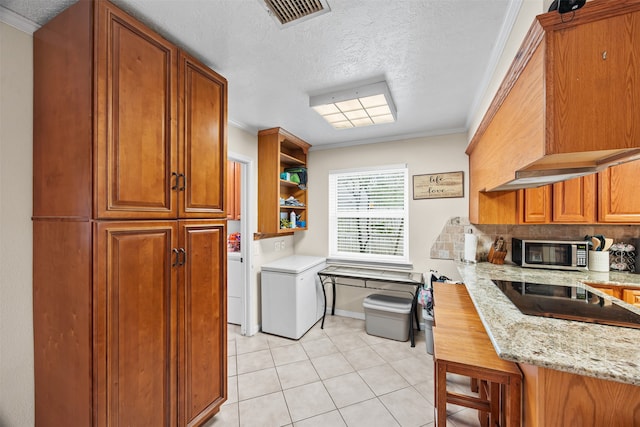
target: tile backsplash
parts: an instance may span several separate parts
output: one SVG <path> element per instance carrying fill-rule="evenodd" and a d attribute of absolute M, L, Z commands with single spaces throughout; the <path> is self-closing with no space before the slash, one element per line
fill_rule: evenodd
<path fill-rule="evenodd" d="M 614 239 L 615 243 L 627 243 L 632 238 L 640 238 L 640 225 L 606 225 L 602 224 L 588 225 L 472 225 L 467 217 L 452 217 L 447 221 L 440 234 L 430 249 L 430 258 L 435 259 L 441 259 L 462 260 L 464 253 L 464 234 L 470 231 L 476 235 L 478 240 L 477 261 L 486 261 L 490 247 L 496 236 L 502 236 L 507 243 L 507 261 L 511 262 L 511 237 L 534 239 L 581 240 L 587 235 L 601 234 Z"/>

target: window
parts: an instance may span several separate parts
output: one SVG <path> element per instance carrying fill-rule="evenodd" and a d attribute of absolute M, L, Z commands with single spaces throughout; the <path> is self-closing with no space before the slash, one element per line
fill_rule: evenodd
<path fill-rule="evenodd" d="M 385 167 L 329 172 L 329 257 L 346 260 L 379 263 L 409 263 L 407 230 L 408 222 L 408 172 L 405 164 Z"/>

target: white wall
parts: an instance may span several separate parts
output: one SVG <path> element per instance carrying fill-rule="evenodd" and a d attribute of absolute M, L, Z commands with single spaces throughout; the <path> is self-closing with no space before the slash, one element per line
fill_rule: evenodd
<path fill-rule="evenodd" d="M 433 137 L 428 137 L 394 142 L 374 144 L 326 150 L 311 150 L 308 163 L 309 173 L 308 197 L 309 201 L 308 222 L 309 230 L 295 235 L 295 254 L 327 256 L 328 252 L 328 173 L 332 170 L 407 163 L 410 178 L 409 223 L 409 253 L 414 271 L 423 272 L 433 268 L 450 277 L 457 278 L 457 273 L 452 261 L 440 260 L 431 260 L 429 255 L 431 246 L 450 217 L 468 215 L 468 160 L 464 151 L 467 142 L 465 133 Z M 459 198 L 427 199 L 413 200 L 412 177 L 417 175 L 448 172 L 463 171 L 465 179 L 465 197 Z M 361 312 L 361 296 L 355 295 L 351 298 L 338 298 L 336 308 L 352 312 Z M 340 288 L 341 294 L 346 295 L 352 291 Z"/>
<path fill-rule="evenodd" d="M 32 36 L 0 22 L 0 426 L 28 426 L 34 424 L 33 332 L 32 311 L 32 94 Z"/>

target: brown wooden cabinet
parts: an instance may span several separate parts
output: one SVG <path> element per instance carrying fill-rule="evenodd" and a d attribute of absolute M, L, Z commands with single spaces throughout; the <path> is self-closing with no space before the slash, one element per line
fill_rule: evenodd
<path fill-rule="evenodd" d="M 178 218 L 225 218 L 225 170 L 227 158 L 226 126 L 227 120 L 227 80 L 185 52 L 180 50 L 179 61 L 179 97 L 178 110 L 179 146 L 178 157 L 179 161 L 178 176 L 180 182 L 176 183 L 179 203 Z"/>
<path fill-rule="evenodd" d="M 630 304 L 640 307 L 640 288 L 636 287 L 630 287 L 623 285 L 616 284 L 598 283 L 588 283 L 586 284 L 606 294 L 622 300 Z"/>
<path fill-rule="evenodd" d="M 569 426 L 578 425 L 585 427 L 618 426 L 638 425 L 640 409 L 640 387 L 631 384 L 615 382 L 593 377 L 589 377 L 526 364 L 518 363 L 524 376 L 523 399 L 523 427 Z"/>
<path fill-rule="evenodd" d="M 552 188 L 548 185 L 543 187 L 526 189 L 519 191 L 519 220 L 523 223 L 531 224 L 532 223 L 548 223 L 551 221 L 552 207 L 553 200 L 551 196 L 552 192 Z"/>
<path fill-rule="evenodd" d="M 553 184 L 552 192 L 553 194 L 553 206 L 552 221 L 558 223 L 593 223 L 596 219 L 596 175 L 589 175 Z"/>
<path fill-rule="evenodd" d="M 614 166 L 598 174 L 598 187 L 599 201 L 598 218 L 600 222 L 613 223 L 636 223 L 640 222 L 640 199 L 635 195 L 640 175 L 640 161 L 636 161 Z"/>
<path fill-rule="evenodd" d="M 629 66 L 637 55 L 640 44 L 640 1 L 633 0 L 615 5 L 605 1 L 591 1 L 576 13 L 576 19 L 568 20 L 553 12 L 539 15 L 534 22 L 466 151 L 469 156 L 470 186 L 470 222 L 475 223 L 513 223 L 509 211 L 515 209 L 515 199 L 507 194 L 489 195 L 494 190 L 510 190 L 507 184 L 514 180 L 515 172 L 566 167 L 594 167 L 616 157 L 636 153 L 640 147 L 640 127 L 635 125 L 639 120 L 640 93 L 636 86 L 640 80 L 640 68 Z M 504 206 L 511 202 L 511 208 Z"/>
<path fill-rule="evenodd" d="M 258 233 L 265 235 L 289 234 L 295 231 L 307 229 L 307 183 L 300 185 L 290 180 L 281 179 L 280 175 L 288 168 L 306 167 L 309 144 L 281 128 L 274 128 L 258 131 L 258 158 L 259 192 Z M 292 211 L 305 223 L 305 227 L 287 228 L 280 228 L 280 222 L 281 214 L 286 215 L 287 219 Z M 299 204 L 293 205 L 285 204 L 285 201 L 290 198 L 295 199 Z"/>
<path fill-rule="evenodd" d="M 235 161 L 227 160 L 227 182 L 226 197 L 227 201 L 226 205 L 227 209 L 227 220 L 241 220 L 241 164 Z"/>
<path fill-rule="evenodd" d="M 111 6 L 99 7 L 98 38 L 96 90 L 99 110 L 103 106 L 106 111 L 98 113 L 97 156 L 97 218 L 223 218 L 224 164 L 226 144 L 223 124 L 226 120 L 226 80 L 155 33 L 139 25 L 137 21 Z"/>
<path fill-rule="evenodd" d="M 34 33 L 34 304 L 35 414 L 37 426 L 82 425 L 104 426 L 114 425 L 198 426 L 216 413 L 226 397 L 226 224 L 224 175 L 226 171 L 226 80 L 105 0 L 77 2 Z"/>
<path fill-rule="evenodd" d="M 621 286 L 602 283 L 588 283 L 586 284 L 606 294 L 619 299 L 623 299 L 623 287 Z"/>
<path fill-rule="evenodd" d="M 102 2 L 97 2 L 95 10 L 97 26 L 94 33 L 97 37 L 96 64 L 97 79 L 83 79 L 93 86 L 97 96 L 96 173 L 95 197 L 97 204 L 95 217 L 102 219 L 121 218 L 174 218 L 177 213 L 177 191 L 173 188 L 178 180 L 177 131 L 175 118 L 177 109 L 177 71 L 178 49 L 155 33 L 139 26 L 137 21 L 115 8 Z"/>
<path fill-rule="evenodd" d="M 627 288 L 622 290 L 622 299 L 626 302 L 640 308 L 640 289 L 631 289 Z"/>
<path fill-rule="evenodd" d="M 589 175 L 568 180 L 562 182 L 536 188 L 525 189 L 518 192 L 519 201 L 518 205 L 519 221 L 524 224 L 573 223 L 594 223 L 596 219 L 596 175 Z"/>
<path fill-rule="evenodd" d="M 178 221 L 180 265 L 178 269 L 178 388 L 179 394 L 178 405 L 178 426 L 193 426 L 200 425 L 216 412 L 227 396 L 227 315 L 226 304 L 227 300 L 226 285 L 226 232 L 225 221 L 197 220 Z"/>
<path fill-rule="evenodd" d="M 175 425 L 177 404 L 177 321 L 177 268 L 172 268 L 172 258 L 166 255 L 179 246 L 176 221 L 147 222 L 143 221 L 124 222 L 99 222 L 95 224 L 94 301 L 95 333 L 94 364 L 97 380 L 95 384 L 97 397 L 95 414 L 97 425 L 141 425 L 150 424 L 162 426 Z"/>

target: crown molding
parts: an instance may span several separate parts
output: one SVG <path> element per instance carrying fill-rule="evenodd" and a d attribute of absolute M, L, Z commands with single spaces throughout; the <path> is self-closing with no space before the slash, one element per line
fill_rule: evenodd
<path fill-rule="evenodd" d="M 10 10 L 0 5 L 0 21 L 30 35 L 31 35 L 41 27 L 37 24 Z"/>

